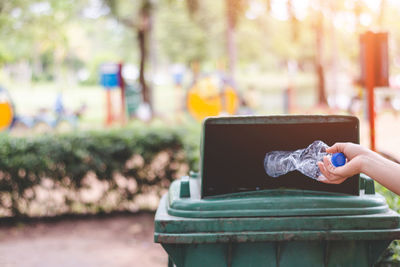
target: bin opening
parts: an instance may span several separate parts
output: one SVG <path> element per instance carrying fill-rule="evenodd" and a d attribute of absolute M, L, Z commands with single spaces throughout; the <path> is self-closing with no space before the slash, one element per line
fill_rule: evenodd
<path fill-rule="evenodd" d="M 347 179 L 343 184 L 335 185 L 325 184 L 309 178 L 297 171 L 275 178 L 269 177 L 265 172 L 263 163 L 266 152 L 277 150 L 294 150 L 306 147 L 315 140 L 321 140 L 330 146 L 337 142 L 350 142 L 359 143 L 359 122 L 357 118 L 352 116 L 304 116 L 293 115 L 287 116 L 216 117 L 205 119 L 203 127 L 202 154 L 201 170 L 202 184 L 201 198 L 206 197 L 248 191 L 254 191 L 268 189 L 285 188 L 332 192 L 353 195 L 359 195 L 359 174 Z"/>

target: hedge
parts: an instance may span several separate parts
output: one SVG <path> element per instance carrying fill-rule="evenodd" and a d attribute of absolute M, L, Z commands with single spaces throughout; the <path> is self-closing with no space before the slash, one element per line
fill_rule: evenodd
<path fill-rule="evenodd" d="M 187 130 L 180 130 L 163 127 L 151 127 L 145 130 L 137 128 L 108 131 L 88 132 L 81 132 L 64 135 L 48 135 L 22 138 L 12 137 L 6 135 L 0 136 L 0 216 L 50 216 L 68 213 L 95 213 L 107 211 L 139 209 L 134 201 L 141 195 L 159 196 L 169 185 L 172 180 L 192 169 L 196 169 L 198 158 L 198 142 L 188 141 L 190 137 Z"/>

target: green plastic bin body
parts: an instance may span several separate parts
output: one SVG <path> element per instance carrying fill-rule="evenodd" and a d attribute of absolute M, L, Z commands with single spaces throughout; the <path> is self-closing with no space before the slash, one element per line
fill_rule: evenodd
<path fill-rule="evenodd" d="M 178 267 L 185 266 L 201 267 L 223 266 L 372 266 L 391 241 L 400 237 L 399 215 L 388 208 L 383 197 L 373 192 L 372 180 L 362 177 L 363 183 L 369 187 L 369 191 L 356 196 L 329 194 L 321 192 L 298 190 L 267 190 L 235 194 L 208 199 L 200 199 L 199 179 L 186 177 L 173 183 L 168 194 L 163 196 L 155 217 L 155 242 L 160 243 L 167 252 L 172 262 Z M 184 196 L 188 185 L 191 197 L 180 197 L 181 191 Z"/>
<path fill-rule="evenodd" d="M 260 188 L 253 186 L 259 181 L 263 182 L 264 177 L 249 182 L 246 191 L 232 192 L 247 185 L 242 180 L 237 188 L 232 187 L 224 194 L 212 195 L 214 191 L 222 192 L 223 188 L 216 188 L 217 183 L 206 179 L 221 179 L 220 186 L 229 185 L 233 178 L 212 175 L 208 178 L 205 169 L 211 165 L 204 164 L 207 151 L 207 139 L 203 130 L 201 175 L 191 174 L 173 182 L 168 191 L 162 198 L 156 213 L 154 238 L 155 242 L 160 243 L 169 255 L 169 265 L 178 267 L 249 266 L 372 266 L 383 252 L 393 240 L 400 238 L 400 215 L 389 209 L 384 198 L 374 192 L 374 182 L 366 176 L 348 178 L 347 184 L 331 187 L 293 173 L 287 177 L 288 187 L 282 186 L 285 182 L 268 187 L 278 180 L 269 180 Z M 273 124 L 271 128 L 260 129 L 266 132 L 280 124 L 306 123 L 310 132 L 317 126 L 344 121 L 358 131 L 358 122 L 354 125 L 354 118 L 343 116 L 325 117 L 321 116 L 307 117 L 274 117 L 233 118 L 210 120 L 210 124 L 229 124 L 234 123 L 239 126 L 248 122 L 259 125 Z M 336 140 L 338 136 L 328 136 L 331 131 L 324 130 L 326 140 Z M 287 145 L 290 135 L 281 139 L 276 138 L 273 142 L 281 142 Z M 309 143 L 309 133 L 305 132 L 303 139 L 297 142 Z M 237 152 L 231 150 L 234 144 L 227 145 L 230 154 L 237 156 Z M 349 137 L 358 142 L 358 133 L 354 134 L 350 132 Z M 248 170 L 259 167 L 248 165 L 242 167 Z M 297 188 L 293 180 L 298 181 L 301 188 Z M 331 188 L 345 192 L 330 192 Z M 243 176 L 244 181 L 253 177 Z M 255 176 L 265 174 L 254 172 Z M 257 139 L 256 134 L 249 139 Z M 233 128 L 242 131 L 240 127 Z M 252 148 L 257 150 L 257 144 Z"/>

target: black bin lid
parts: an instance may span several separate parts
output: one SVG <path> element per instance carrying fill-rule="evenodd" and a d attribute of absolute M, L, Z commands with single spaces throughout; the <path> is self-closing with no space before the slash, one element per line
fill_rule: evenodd
<path fill-rule="evenodd" d="M 321 140 L 330 146 L 337 142 L 348 142 L 359 143 L 359 119 L 353 116 L 325 115 L 291 115 L 287 116 L 246 116 L 224 117 L 212 117 L 204 120 L 201 153 L 201 167 L 200 174 L 202 179 L 201 192 L 201 198 L 233 193 L 281 188 L 331 192 L 352 195 L 359 195 L 359 174 L 347 179 L 344 183 L 337 185 L 325 184 L 312 179 L 296 171 L 287 174 L 276 178 L 269 177 L 265 172 L 263 163 L 265 154 L 270 151 L 277 150 L 294 150 L 306 147 L 316 140 Z"/>

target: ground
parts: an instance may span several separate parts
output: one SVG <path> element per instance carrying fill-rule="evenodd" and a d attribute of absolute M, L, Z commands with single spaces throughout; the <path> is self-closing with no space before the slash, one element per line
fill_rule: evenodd
<path fill-rule="evenodd" d="M 160 245 L 153 242 L 154 214 L 141 213 L 136 215 L 101 218 L 64 220 L 57 222 L 44 222 L 13 226 L 6 226 L 0 227 L 0 267 L 66 267 L 75 266 L 94 267 L 155 266 L 167 267 L 167 255 Z"/>

